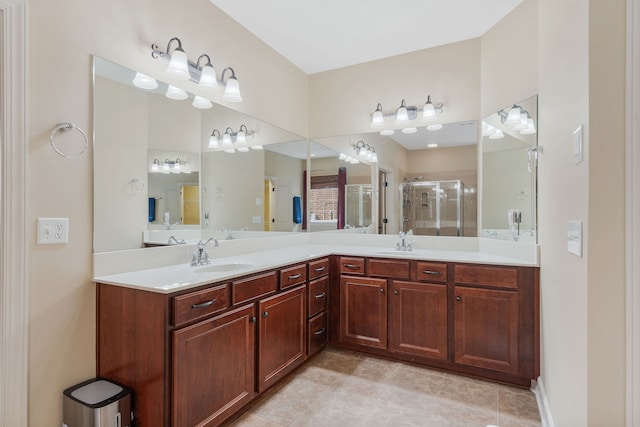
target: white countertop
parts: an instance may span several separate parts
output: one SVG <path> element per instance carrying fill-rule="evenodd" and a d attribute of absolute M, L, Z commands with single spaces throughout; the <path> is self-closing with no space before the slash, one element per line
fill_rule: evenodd
<path fill-rule="evenodd" d="M 532 261 L 478 250 L 415 249 L 411 251 L 397 251 L 389 247 L 337 244 L 294 243 L 290 246 L 237 254 L 229 256 L 216 257 L 217 248 L 210 248 L 211 265 L 191 267 L 188 262 L 94 277 L 93 282 L 115 285 L 161 293 L 170 293 L 263 271 L 334 254 L 371 257 L 413 259 L 433 261 L 474 263 L 525 266 L 537 266 L 537 259 Z"/>

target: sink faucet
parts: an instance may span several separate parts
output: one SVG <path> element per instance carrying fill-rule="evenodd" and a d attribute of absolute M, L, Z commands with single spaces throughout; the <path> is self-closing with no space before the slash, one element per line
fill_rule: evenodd
<path fill-rule="evenodd" d="M 211 262 L 208 254 L 206 250 L 206 245 L 213 240 L 217 248 L 219 244 L 218 240 L 214 237 L 210 237 L 206 242 L 200 240 L 197 245 L 197 252 L 193 252 L 192 258 L 191 265 L 196 266 L 208 264 Z"/>
<path fill-rule="evenodd" d="M 174 235 L 170 236 L 168 240 L 168 244 L 172 244 L 172 241 L 176 242 L 174 243 L 177 244 L 186 244 L 186 241 L 183 239 L 182 239 L 178 241 Z"/>
<path fill-rule="evenodd" d="M 412 250 L 412 246 L 413 240 L 410 239 L 413 235 L 413 234 L 412 230 L 407 231 L 406 233 L 401 231 L 399 234 L 399 241 L 396 245 L 396 250 L 401 251 L 410 251 Z"/>

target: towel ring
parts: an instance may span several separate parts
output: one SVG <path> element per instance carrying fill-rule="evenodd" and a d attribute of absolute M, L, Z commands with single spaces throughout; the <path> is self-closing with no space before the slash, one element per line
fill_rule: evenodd
<path fill-rule="evenodd" d="M 74 124 L 70 123 L 58 123 L 50 135 L 50 142 L 52 147 L 55 151 L 57 153 L 63 157 L 68 158 L 76 158 L 82 156 L 85 152 L 88 146 L 88 139 L 86 133 L 80 128 Z M 55 135 L 59 131 L 63 133 L 70 131 L 75 128 L 82 136 L 84 140 L 84 146 L 82 150 L 78 154 L 72 155 L 67 154 L 63 152 L 55 145 L 54 140 Z"/>

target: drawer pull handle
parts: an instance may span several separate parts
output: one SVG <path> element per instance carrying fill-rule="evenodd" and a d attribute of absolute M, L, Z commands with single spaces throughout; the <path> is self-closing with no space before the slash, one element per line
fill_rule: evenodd
<path fill-rule="evenodd" d="M 296 275 L 292 275 L 288 276 L 288 279 L 291 280 L 297 279 L 301 277 L 303 275 L 301 274 L 294 274 Z"/>
<path fill-rule="evenodd" d="M 457 296 L 456 299 L 457 302 L 460 302 L 461 301 L 461 297 L 459 296 Z"/>
<path fill-rule="evenodd" d="M 215 297 L 214 299 L 198 304 L 194 304 L 192 305 L 192 309 L 202 308 L 210 306 L 216 302 L 216 301 Z"/>
<path fill-rule="evenodd" d="M 435 271 L 427 270 L 423 270 L 422 272 L 423 274 L 432 275 L 440 275 L 443 273 L 440 271 Z"/>
<path fill-rule="evenodd" d="M 316 336 L 321 335 L 325 332 L 325 328 L 323 328 L 315 332 L 314 333 Z"/>
<path fill-rule="evenodd" d="M 352 269 L 359 269 L 360 267 L 359 265 L 351 264 L 345 264 L 343 265 L 345 268 Z"/>
<path fill-rule="evenodd" d="M 326 295 L 326 293 L 324 292 L 320 293 L 322 294 L 315 295 L 315 299 L 320 299 L 325 297 Z"/>
<path fill-rule="evenodd" d="M 315 269 L 316 272 L 321 272 L 325 270 L 327 268 L 324 266 L 316 268 Z"/>
<path fill-rule="evenodd" d="M 262 313 L 262 317 L 265 318 L 269 317 L 268 316 L 268 311 L 267 313 L 266 311 Z"/>

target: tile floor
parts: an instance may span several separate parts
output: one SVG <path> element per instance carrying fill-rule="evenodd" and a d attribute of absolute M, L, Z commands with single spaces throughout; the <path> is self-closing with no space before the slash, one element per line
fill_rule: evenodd
<path fill-rule="evenodd" d="M 535 397 L 532 391 L 492 383 L 443 372 L 341 350 L 329 348 L 308 362 L 291 375 L 273 387 L 253 403 L 247 412 L 230 424 L 234 427 L 262 427 L 305 426 L 341 427 L 362 426 L 479 426 L 496 425 L 502 427 L 520 426 L 528 427 L 541 425 Z"/>

